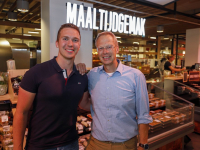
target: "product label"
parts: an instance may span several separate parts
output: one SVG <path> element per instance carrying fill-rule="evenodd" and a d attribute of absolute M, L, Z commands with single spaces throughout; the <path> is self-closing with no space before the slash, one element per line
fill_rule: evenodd
<path fill-rule="evenodd" d="M 8 116 L 7 115 L 3 115 L 2 117 L 1 115 L 1 121 L 4 122 L 8 122 Z"/>
<path fill-rule="evenodd" d="M 0 81 L 4 81 L 4 80 L 3 76 L 0 76 Z"/>

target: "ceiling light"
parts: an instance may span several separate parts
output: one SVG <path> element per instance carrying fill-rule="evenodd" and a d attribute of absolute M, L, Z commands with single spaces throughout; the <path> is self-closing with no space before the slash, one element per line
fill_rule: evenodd
<path fill-rule="evenodd" d="M 133 42 L 133 44 L 138 44 L 139 46 L 139 42 Z"/>
<path fill-rule="evenodd" d="M 17 21 L 17 13 L 13 12 L 8 12 L 8 20 L 13 21 Z"/>
<path fill-rule="evenodd" d="M 36 30 L 40 30 L 42 29 L 36 28 L 34 29 Z"/>
<path fill-rule="evenodd" d="M 185 54 L 185 51 L 183 51 L 183 54 Z"/>
<path fill-rule="evenodd" d="M 117 42 L 122 43 L 121 41 L 117 41 Z"/>
<path fill-rule="evenodd" d="M 0 41 L 0 45 L 9 45 L 9 42 L 5 40 L 4 41 Z"/>
<path fill-rule="evenodd" d="M 175 2 L 177 0 L 146 0 L 148 1 L 156 4 L 163 5 L 167 5 L 167 4 Z"/>
<path fill-rule="evenodd" d="M 29 10 L 29 2 L 24 0 L 17 0 L 17 10 L 23 12 L 28 12 Z"/>
<path fill-rule="evenodd" d="M 31 36 L 33 35 L 27 34 L 22 34 L 25 36 Z"/>
<path fill-rule="evenodd" d="M 39 32 L 33 31 L 28 31 L 28 33 L 37 34 L 39 34 Z"/>
<path fill-rule="evenodd" d="M 18 38 L 11 38 L 14 40 L 21 40 Z"/>
<path fill-rule="evenodd" d="M 169 35 L 164 35 L 164 39 L 166 40 L 169 39 Z"/>
<path fill-rule="evenodd" d="M 156 45 L 156 43 L 153 43 L 153 45 Z"/>
<path fill-rule="evenodd" d="M 158 25 L 157 28 L 157 32 L 160 33 L 164 32 L 164 27 L 162 25 Z"/>
<path fill-rule="evenodd" d="M 116 38 L 122 38 L 117 36 L 116 36 Z"/>
<path fill-rule="evenodd" d="M 150 39 L 156 39 L 156 37 L 150 37 Z"/>

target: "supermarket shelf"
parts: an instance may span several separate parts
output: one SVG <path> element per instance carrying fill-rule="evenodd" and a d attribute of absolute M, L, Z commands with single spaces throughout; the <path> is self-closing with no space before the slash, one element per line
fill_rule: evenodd
<path fill-rule="evenodd" d="M 141 47 L 146 47 L 157 48 L 157 46 L 155 45 L 141 45 L 135 44 L 123 43 L 119 43 L 119 48 L 121 46 L 130 47 L 128 46 Z"/>
<path fill-rule="evenodd" d="M 157 53 L 155 52 L 130 52 L 124 51 L 120 51 L 119 54 L 146 54 L 157 55 Z"/>

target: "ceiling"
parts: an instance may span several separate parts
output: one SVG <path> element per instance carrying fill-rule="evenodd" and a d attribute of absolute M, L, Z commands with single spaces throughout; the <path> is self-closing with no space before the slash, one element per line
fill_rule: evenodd
<path fill-rule="evenodd" d="M 171 3 L 167 3 L 173 0 L 165 0 L 168 5 L 164 5 L 156 4 L 156 0 L 81 0 L 93 4 L 95 8 L 100 8 L 105 9 L 111 11 L 119 12 L 130 15 L 134 15 L 138 17 L 146 18 L 145 31 L 146 35 L 153 36 L 169 34 L 185 34 L 187 29 L 200 28 L 200 0 L 175 0 Z M 33 31 L 37 28 L 40 28 L 40 24 L 41 16 L 40 6 L 41 0 L 27 0 L 29 3 L 29 12 L 25 13 L 17 12 L 16 5 L 16 0 L 0 0 L 0 38 L 4 38 L 11 42 L 17 42 L 11 38 L 21 38 L 25 41 L 40 41 L 40 30 L 38 34 L 30 34 L 33 36 L 23 36 L 23 33 L 28 33 L 28 31 Z M 9 11 L 17 13 L 18 21 L 14 22 L 7 20 L 7 14 Z M 157 33 L 156 29 L 158 25 L 164 25 L 164 33 Z M 133 11 L 127 11 L 131 9 Z M 136 10 L 138 12 L 132 12 Z M 23 42 L 20 39 L 19 42 Z M 121 9 L 126 8 L 127 10 Z M 96 19 L 98 20 L 99 15 Z"/>

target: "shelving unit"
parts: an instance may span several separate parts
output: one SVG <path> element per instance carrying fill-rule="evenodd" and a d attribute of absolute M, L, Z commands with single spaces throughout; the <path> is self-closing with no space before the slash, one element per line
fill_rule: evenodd
<path fill-rule="evenodd" d="M 17 69 L 15 70 L 8 70 L 9 77 L 8 84 L 8 94 L 10 98 L 12 104 L 16 104 L 18 99 L 18 95 L 15 94 L 12 87 L 11 78 L 21 75 L 24 75 L 25 73 L 28 69 Z"/>

